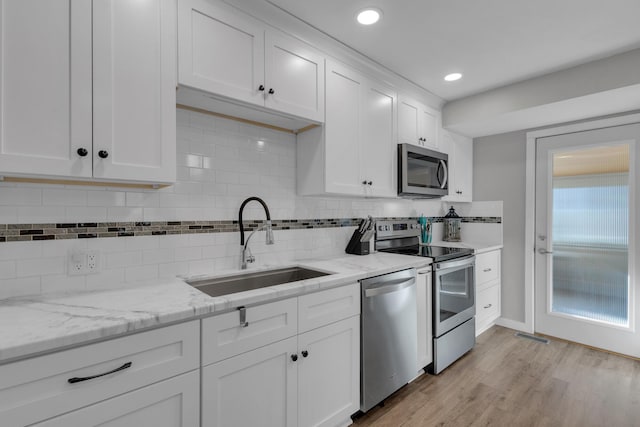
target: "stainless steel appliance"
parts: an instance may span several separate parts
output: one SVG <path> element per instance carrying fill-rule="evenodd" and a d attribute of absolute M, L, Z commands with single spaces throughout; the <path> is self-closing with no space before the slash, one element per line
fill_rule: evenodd
<path fill-rule="evenodd" d="M 413 256 L 430 257 L 433 262 L 433 305 L 434 361 L 428 368 L 429 372 L 437 374 L 475 346 L 475 258 L 471 249 L 423 245 L 419 245 L 420 226 L 416 220 L 399 220 L 395 221 L 376 221 L 376 250 Z"/>
<path fill-rule="evenodd" d="M 411 198 L 436 198 L 448 195 L 448 155 L 443 153 L 410 144 L 398 144 L 398 195 L 402 197 Z"/>
<path fill-rule="evenodd" d="M 360 409 L 365 413 L 415 377 L 417 370 L 417 318 L 415 301 L 416 297 L 416 273 L 414 268 L 367 279 L 361 281 L 361 396 Z"/>

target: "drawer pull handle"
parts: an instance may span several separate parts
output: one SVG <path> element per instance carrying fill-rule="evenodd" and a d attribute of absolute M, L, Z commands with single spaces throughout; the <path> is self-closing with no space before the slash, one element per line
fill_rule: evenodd
<path fill-rule="evenodd" d="M 486 268 L 488 269 L 484 269 L 483 272 L 489 272 L 493 269 L 490 268 Z"/>
<path fill-rule="evenodd" d="M 248 327 L 249 323 L 246 320 L 246 308 L 243 306 L 238 308 L 240 315 L 240 326 L 243 327 Z"/>
<path fill-rule="evenodd" d="M 487 304 L 489 305 L 484 306 L 484 309 L 488 309 L 488 308 L 492 307 L 492 304 Z"/>
<path fill-rule="evenodd" d="M 86 377 L 75 377 L 68 379 L 68 383 L 72 384 L 97 378 L 115 373 L 129 368 L 132 366 L 132 362 L 128 362 L 115 369 L 108 372 L 97 375 Z"/>

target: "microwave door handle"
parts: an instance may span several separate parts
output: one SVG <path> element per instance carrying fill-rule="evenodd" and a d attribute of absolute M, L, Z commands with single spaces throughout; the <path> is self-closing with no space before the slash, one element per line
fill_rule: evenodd
<path fill-rule="evenodd" d="M 443 178 L 441 182 L 439 178 L 438 180 L 440 184 L 440 188 L 443 189 L 447 186 L 448 176 L 448 170 L 446 162 L 443 160 L 439 160 L 438 172 L 441 168 L 443 172 Z"/>

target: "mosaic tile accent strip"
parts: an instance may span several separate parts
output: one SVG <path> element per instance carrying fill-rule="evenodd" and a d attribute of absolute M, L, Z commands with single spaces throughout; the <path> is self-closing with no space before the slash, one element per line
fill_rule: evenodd
<path fill-rule="evenodd" d="M 123 237 L 161 235 L 239 232 L 238 220 L 220 220 L 218 221 L 170 221 L 136 222 L 73 223 L 29 224 L 0 224 L 0 242 L 75 239 Z M 363 218 L 338 218 L 334 219 L 292 219 L 272 220 L 273 230 L 315 229 L 358 226 Z M 461 222 L 488 223 L 501 223 L 502 219 L 498 217 L 464 217 Z M 246 220 L 244 224 L 245 230 L 250 232 L 264 224 L 266 220 Z M 442 222 L 443 217 L 430 217 L 431 221 L 435 223 Z M 387 220 L 404 220 L 416 218 L 375 218 Z"/>

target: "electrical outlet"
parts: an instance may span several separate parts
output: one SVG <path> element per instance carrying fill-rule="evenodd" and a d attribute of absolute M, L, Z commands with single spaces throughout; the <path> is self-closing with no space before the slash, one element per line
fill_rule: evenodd
<path fill-rule="evenodd" d="M 89 251 L 85 250 L 73 250 L 69 252 L 68 259 L 68 275 L 83 275 L 97 273 L 99 270 L 99 251 L 93 250 Z"/>
<path fill-rule="evenodd" d="M 97 273 L 99 270 L 99 252 L 95 250 L 91 250 L 93 251 L 87 251 L 87 273 Z"/>

